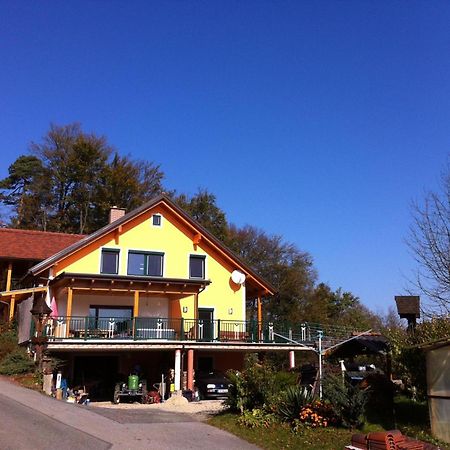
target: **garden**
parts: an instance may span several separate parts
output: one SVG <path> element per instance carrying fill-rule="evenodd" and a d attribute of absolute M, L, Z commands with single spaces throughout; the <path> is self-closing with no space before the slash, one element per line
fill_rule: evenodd
<path fill-rule="evenodd" d="M 450 447 L 433 439 L 430 432 L 426 402 L 411 398 L 405 393 L 397 394 L 384 383 L 381 375 L 375 374 L 361 386 L 352 384 L 341 376 L 330 373 L 324 376 L 322 400 L 310 387 L 299 385 L 297 372 L 278 371 L 270 361 L 259 361 L 256 355 L 248 355 L 245 366 L 241 372 L 233 371 L 228 373 L 231 384 L 226 402 L 227 407 L 226 411 L 210 419 L 210 424 L 230 432 L 265 449 L 284 449 L 293 448 L 319 450 L 332 450 L 341 449 L 350 444 L 352 434 L 358 432 L 365 433 L 398 429 L 407 436 L 437 445 L 441 449 L 449 449 Z"/>

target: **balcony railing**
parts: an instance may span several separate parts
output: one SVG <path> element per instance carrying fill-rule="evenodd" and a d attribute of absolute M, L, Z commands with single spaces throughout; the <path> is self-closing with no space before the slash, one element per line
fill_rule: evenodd
<path fill-rule="evenodd" d="M 47 322 L 43 333 L 50 341 L 73 340 L 128 340 L 137 341 L 148 340 L 214 342 L 259 342 L 285 344 L 291 344 L 297 342 L 309 345 L 314 344 L 315 338 L 304 324 L 293 327 L 274 327 L 273 322 L 259 323 L 253 320 L 249 321 L 208 320 L 194 319 L 138 317 L 130 319 L 117 317 L 58 317 Z M 32 328 L 31 335 L 36 334 Z"/>

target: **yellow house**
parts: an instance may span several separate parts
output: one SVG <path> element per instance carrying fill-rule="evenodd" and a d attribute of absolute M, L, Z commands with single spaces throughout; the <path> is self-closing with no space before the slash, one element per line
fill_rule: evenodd
<path fill-rule="evenodd" d="M 126 374 L 137 364 L 141 367 L 150 383 L 158 382 L 165 371 L 174 369 L 174 390 L 194 388 L 194 370 L 222 370 L 241 367 L 245 352 L 274 351 L 292 352 L 300 347 L 290 340 L 277 340 L 274 325 L 262 322 L 261 297 L 274 295 L 274 288 L 256 273 L 166 196 L 161 195 L 128 214 L 117 208 L 111 209 L 110 224 L 31 267 L 29 273 L 34 281 L 34 287 L 28 290 L 1 292 L 2 300 L 11 302 L 10 317 L 14 315 L 14 299 L 25 299 L 34 291 L 44 291 L 53 311 L 44 331 L 48 339 L 48 352 L 69 362 L 66 375 L 75 384 L 88 384 L 97 380 L 103 381 L 98 397 L 107 396 L 119 374 Z M 257 299 L 258 307 L 257 320 L 248 320 L 246 313 L 247 301 Z"/>

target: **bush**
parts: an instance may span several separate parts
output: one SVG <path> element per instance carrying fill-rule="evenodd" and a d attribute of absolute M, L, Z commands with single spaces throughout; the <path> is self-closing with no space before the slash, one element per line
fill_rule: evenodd
<path fill-rule="evenodd" d="M 3 331 L 0 335 L 0 362 L 7 355 L 18 347 L 18 340 L 16 331 L 12 327 Z"/>
<path fill-rule="evenodd" d="M 30 358 L 26 351 L 22 348 L 16 348 L 4 357 L 0 364 L 0 374 L 7 375 L 14 375 L 26 373 L 33 371 L 35 367 L 34 361 Z"/>
<path fill-rule="evenodd" d="M 226 403 L 229 408 L 242 414 L 245 411 L 251 411 L 255 409 L 261 409 L 270 411 L 274 409 L 272 405 L 276 404 L 282 390 L 286 388 L 291 383 L 295 382 L 295 375 L 288 374 L 281 372 L 275 372 L 272 366 L 266 363 L 260 363 L 257 358 L 257 355 L 251 354 L 246 358 L 245 367 L 243 372 L 229 371 L 227 375 L 231 384 Z"/>
<path fill-rule="evenodd" d="M 426 400 L 427 396 L 425 352 L 421 348 L 417 348 L 418 345 L 450 337 L 450 322 L 447 317 L 436 317 L 418 324 L 413 332 L 407 332 L 407 330 L 400 327 L 394 327 L 383 330 L 383 334 L 387 336 L 390 342 L 392 355 L 393 371 L 396 377 L 402 379 L 409 391 L 415 392 L 419 400 Z"/>
<path fill-rule="evenodd" d="M 321 401 L 314 401 L 301 409 L 298 420 L 294 421 L 294 430 L 298 428 L 298 424 L 304 425 L 315 428 L 316 427 L 326 427 L 330 425 L 335 425 L 339 423 L 339 419 L 335 414 L 332 405 L 328 403 Z"/>
<path fill-rule="evenodd" d="M 250 428 L 267 428 L 271 425 L 276 422 L 276 418 L 274 414 L 270 414 L 260 409 L 254 409 L 251 411 L 244 411 L 242 415 L 238 419 L 238 424 L 245 427 Z"/>
<path fill-rule="evenodd" d="M 342 425 L 348 428 L 360 427 L 364 422 L 363 418 L 365 403 L 366 405 L 368 391 L 352 385 L 348 382 L 339 377 L 329 375 L 324 381 L 324 397 L 330 404 L 335 415 Z"/>
<path fill-rule="evenodd" d="M 313 395 L 311 391 L 303 387 L 297 385 L 295 386 L 288 386 L 280 396 L 276 410 L 279 416 L 286 421 L 292 421 L 299 418 L 300 413 L 305 406 L 313 401 Z"/>

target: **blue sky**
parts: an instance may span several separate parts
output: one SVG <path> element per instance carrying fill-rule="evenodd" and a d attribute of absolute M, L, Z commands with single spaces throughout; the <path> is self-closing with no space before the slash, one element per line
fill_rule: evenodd
<path fill-rule="evenodd" d="M 393 296 L 403 292 L 414 264 L 404 243 L 410 222 L 410 200 L 422 198 L 425 189 L 435 189 L 450 150 L 450 3 L 446 1 L 168 1 L 25 1 L 0 1 L 0 155 L 0 177 L 6 176 L 8 166 L 47 131 L 50 123 L 81 122 L 85 130 L 105 135 L 120 152 L 159 163 L 166 176 L 166 186 L 192 194 L 201 186 L 213 192 L 230 221 L 240 225 L 251 224 L 280 235 L 312 254 L 321 280 L 355 293 L 373 310 L 384 310 L 393 304 Z"/>

